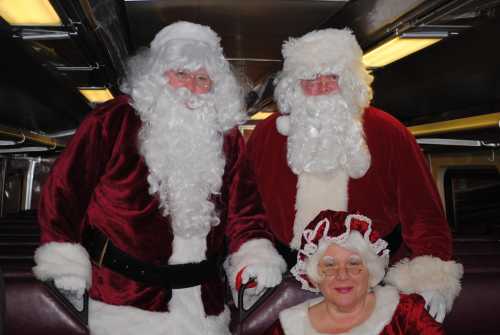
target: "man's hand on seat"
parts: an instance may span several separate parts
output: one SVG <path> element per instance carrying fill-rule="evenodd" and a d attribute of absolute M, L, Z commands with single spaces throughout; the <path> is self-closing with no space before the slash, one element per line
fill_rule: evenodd
<path fill-rule="evenodd" d="M 250 285 L 249 288 L 255 287 L 252 293 L 256 295 L 260 294 L 264 288 L 269 288 L 273 287 L 277 285 L 281 282 L 282 278 L 281 270 L 279 267 L 267 264 L 255 264 L 244 267 L 242 270 L 240 270 L 236 278 L 236 287 L 238 290 L 241 284 L 245 284 L 252 280 L 257 283 L 254 285 Z"/>
<path fill-rule="evenodd" d="M 78 311 L 83 311 L 84 305 L 84 295 L 86 287 L 85 281 L 81 278 L 74 276 L 64 276 L 59 278 L 54 279 L 54 284 L 59 291 L 67 298 Z"/>
<path fill-rule="evenodd" d="M 425 308 L 429 313 L 437 322 L 442 323 L 446 314 L 446 301 L 444 296 L 440 293 L 434 290 L 428 290 L 420 293 L 420 294 L 424 299 L 426 303 Z"/>

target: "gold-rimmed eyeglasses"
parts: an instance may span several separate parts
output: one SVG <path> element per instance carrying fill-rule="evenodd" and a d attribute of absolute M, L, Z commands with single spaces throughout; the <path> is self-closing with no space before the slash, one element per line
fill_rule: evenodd
<path fill-rule="evenodd" d="M 342 266 L 341 265 L 326 261 L 321 261 L 319 265 L 319 273 L 325 277 L 332 278 L 338 278 L 342 270 L 344 273 L 351 277 L 355 277 L 361 274 L 365 269 L 364 263 L 358 261 L 350 262 Z"/>

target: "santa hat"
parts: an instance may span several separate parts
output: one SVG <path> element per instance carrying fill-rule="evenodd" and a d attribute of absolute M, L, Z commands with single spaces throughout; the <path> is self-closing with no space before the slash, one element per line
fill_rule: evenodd
<path fill-rule="evenodd" d="M 210 27 L 185 21 L 179 21 L 165 27 L 159 31 L 151 43 L 151 49 L 155 50 L 160 48 L 172 40 L 190 40 L 202 42 L 208 44 L 211 48 L 220 49 L 220 38 Z"/>
<path fill-rule="evenodd" d="M 319 291 L 316 284 L 320 279 L 316 271 L 318 264 L 320 258 L 326 250 L 330 244 L 337 244 L 349 250 L 359 253 L 368 269 L 370 276 L 369 283 L 371 287 L 375 286 L 383 279 L 389 259 L 389 251 L 387 248 L 387 242 L 380 238 L 379 233 L 373 230 L 371 220 L 363 215 L 355 214 L 339 211 L 326 210 L 321 212 L 304 229 L 300 248 L 297 255 L 297 263 L 290 271 L 298 281 L 301 282 L 303 289 L 315 292 Z"/>
<path fill-rule="evenodd" d="M 356 39 L 351 30 L 347 29 L 325 29 L 310 32 L 299 38 L 291 38 L 283 44 L 282 53 L 284 58 L 283 71 L 286 75 L 291 75 L 303 79 L 310 78 L 319 73 L 339 73 L 348 68 L 357 68 L 364 67 L 362 60 L 362 51 Z"/>

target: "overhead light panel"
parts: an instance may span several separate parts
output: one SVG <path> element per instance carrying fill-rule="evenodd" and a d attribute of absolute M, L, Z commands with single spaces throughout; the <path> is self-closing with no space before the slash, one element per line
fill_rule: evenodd
<path fill-rule="evenodd" d="M 87 100 L 92 103 L 101 103 L 110 100 L 114 98 L 110 91 L 106 88 L 80 88 L 79 90 L 82 95 L 84 95 Z"/>
<path fill-rule="evenodd" d="M 0 14 L 10 25 L 17 26 L 61 26 L 62 23 L 60 18 L 48 0 L 0 0 Z"/>
<path fill-rule="evenodd" d="M 391 39 L 379 46 L 366 53 L 363 57 L 363 63 L 370 68 L 375 68 L 382 67 L 386 65 L 416 52 L 440 41 L 442 37 L 435 36 L 427 37 L 407 37 L 403 34 L 402 36 L 398 36 Z"/>

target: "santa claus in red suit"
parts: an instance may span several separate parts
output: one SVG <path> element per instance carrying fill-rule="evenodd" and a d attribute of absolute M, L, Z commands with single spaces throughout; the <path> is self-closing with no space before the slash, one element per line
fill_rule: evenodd
<path fill-rule="evenodd" d="M 392 240 L 391 251 L 393 267 L 389 272 L 386 281 L 395 285 L 405 293 L 417 292 L 423 296 L 432 315 L 441 322 L 460 289 L 455 284 L 462 274 L 462 267 L 449 261 L 452 254 L 451 236 L 439 196 L 425 160 L 413 136 L 403 125 L 390 115 L 369 105 L 372 96 L 371 83 L 373 79 L 362 63 L 362 51 L 350 30 L 326 29 L 309 33 L 299 38 L 292 38 L 284 43 L 282 51 L 284 59 L 283 70 L 276 80 L 275 97 L 279 111 L 257 125 L 247 144 L 246 152 L 239 171 L 239 200 L 236 206 L 246 216 L 253 203 L 262 201 L 266 214 L 266 219 L 246 222 L 235 219 L 231 234 L 237 238 L 256 233 L 262 225 L 271 231 L 279 244 L 292 251 L 298 249 L 303 229 L 321 210 L 328 209 L 362 214 L 371 218 L 375 228 L 387 239 Z"/>
<path fill-rule="evenodd" d="M 178 22 L 161 29 L 152 42 L 150 48 L 130 59 L 128 75 L 121 88 L 129 96 L 122 96 L 102 105 L 88 115 L 56 163 L 44 187 L 39 208 L 39 221 L 41 228 L 41 245 L 36 252 L 34 272 L 40 280 L 50 280 L 81 310 L 84 290 L 89 290 L 89 327 L 92 335 L 123 334 L 228 334 L 229 311 L 224 303 L 224 287 L 220 273 L 227 218 L 230 211 L 230 191 L 244 142 L 236 126 L 244 121 L 242 91 L 224 58 L 217 34 L 208 27 L 186 22 Z M 271 249 L 267 259 L 282 259 Z M 262 232 L 257 236 L 268 242 L 269 234 Z"/>

